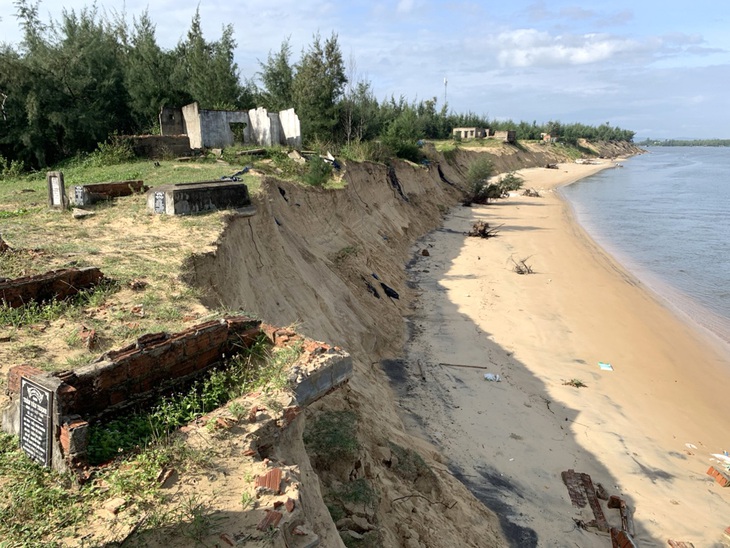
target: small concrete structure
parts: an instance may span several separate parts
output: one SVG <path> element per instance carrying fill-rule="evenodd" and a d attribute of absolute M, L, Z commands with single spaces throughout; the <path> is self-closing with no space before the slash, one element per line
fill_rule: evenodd
<path fill-rule="evenodd" d="M 489 138 L 505 141 L 504 142 L 512 143 L 516 142 L 516 131 L 512 130 L 500 131 L 496 131 L 490 130 Z"/>
<path fill-rule="evenodd" d="M 123 181 L 107 182 L 83 185 L 75 185 L 73 195 L 71 199 L 74 205 L 79 206 L 83 206 L 118 197 L 129 196 L 137 192 L 142 192 L 147 190 L 147 188 L 142 180 Z"/>
<path fill-rule="evenodd" d="M 279 113 L 269 113 L 266 109 L 261 107 L 247 111 L 232 111 L 200 109 L 196 101 L 179 109 L 163 108 L 160 113 L 160 127 L 163 136 L 187 134 L 191 149 L 210 148 L 222 148 L 236 143 L 263 146 L 284 145 L 301 149 L 301 131 L 299 119 L 293 109 L 284 110 Z"/>
<path fill-rule="evenodd" d="M 243 183 L 230 181 L 205 181 L 201 182 L 163 185 L 147 191 L 147 205 L 149 210 L 155 213 L 173 215 L 185 215 L 229 209 L 237 209 L 245 207 L 251 204 L 247 186 Z"/>
<path fill-rule="evenodd" d="M 452 134 L 454 138 L 466 139 L 475 138 L 483 138 L 487 137 L 489 133 L 489 129 L 478 127 L 459 127 L 453 129 Z"/>
<path fill-rule="evenodd" d="M 48 207 L 52 209 L 65 210 L 68 206 L 68 200 L 66 196 L 63 173 L 59 171 L 53 171 L 51 172 L 47 172 L 46 181 L 47 179 L 48 197 Z"/>

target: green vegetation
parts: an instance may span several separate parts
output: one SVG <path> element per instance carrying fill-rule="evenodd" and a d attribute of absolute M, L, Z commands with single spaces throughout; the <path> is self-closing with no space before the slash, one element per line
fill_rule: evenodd
<path fill-rule="evenodd" d="M 304 436 L 304 441 L 310 454 L 316 462 L 319 468 L 326 469 L 336 462 L 355 458 L 360 448 L 356 435 L 356 415 L 350 411 L 328 411 L 320 414 L 312 421 L 308 421 Z"/>
<path fill-rule="evenodd" d="M 195 100 L 205 109 L 247 109 L 262 105 L 272 111 L 294 107 L 300 117 L 304 138 L 309 148 L 318 143 L 325 150 L 345 146 L 354 157 L 364 151 L 350 148 L 355 144 L 379 140 L 389 153 L 418 163 L 423 157 L 416 143 L 420 139 L 451 139 L 452 128 L 476 126 L 499 131 L 514 130 L 520 140 L 539 140 L 544 132 L 574 145 L 581 138 L 592 140 L 633 140 L 634 133 L 606 123 L 597 127 L 551 121 L 544 124 L 495 120 L 470 112 L 463 114 L 451 113 L 446 104 L 438 105 L 436 97 L 412 102 L 401 96 L 377 101 L 369 80 L 358 77 L 354 60 L 345 67 L 336 32 L 324 39 L 317 33 L 298 59 L 293 58 L 289 39 L 284 40 L 279 51 L 269 53 L 258 74 L 240 78 L 234 56 L 236 45 L 232 24 L 224 26 L 217 41 L 203 36 L 201 16 L 197 10 L 184 37 L 169 51 L 158 46 L 155 26 L 147 12 L 133 15 L 131 24 L 125 14 L 108 15 L 94 6 L 64 12 L 58 21 L 42 21 L 39 5 L 28 0 L 15 1 L 15 14 L 24 36 L 20 45 L 0 45 L 0 89 L 5 96 L 3 125 L 5 129 L 0 137 L 0 180 L 12 179 L 27 169 L 39 169 L 99 148 L 88 162 L 105 164 L 125 159 L 125 152 L 113 138 L 121 134 L 158 133 L 157 119 L 161 106 L 181 106 Z M 366 156 L 377 160 L 383 150 L 375 148 Z"/>
<path fill-rule="evenodd" d="M 304 182 L 312 186 L 323 186 L 330 178 L 332 174 L 332 166 L 318 155 L 314 155 L 308 162 L 308 170 L 303 177 Z"/>
<path fill-rule="evenodd" d="M 147 409 L 91 425 L 89 440 L 89 462 L 93 465 L 101 464 L 130 449 L 144 446 L 169 434 L 175 429 L 196 419 L 224 405 L 229 401 L 251 391 L 262 388 L 270 389 L 281 388 L 286 384 L 286 368 L 300 356 L 301 347 L 296 345 L 270 349 L 263 336 L 252 347 L 245 349 L 222 367 L 211 370 L 204 378 L 194 382 L 190 388 L 163 398 Z"/>

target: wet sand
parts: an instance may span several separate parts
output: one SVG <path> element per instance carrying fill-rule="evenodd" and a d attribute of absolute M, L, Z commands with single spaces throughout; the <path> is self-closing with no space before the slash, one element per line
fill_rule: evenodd
<path fill-rule="evenodd" d="M 713 454 L 730 448 L 730 365 L 726 348 L 677 316 L 586 236 L 555 189 L 611 166 L 608 161 L 601 165 L 561 164 L 558 170 L 535 168 L 521 171 L 526 186 L 540 190 L 541 198 L 517 196 L 488 205 L 453 209 L 443 227 L 417 244 L 418 259 L 411 265 L 411 277 L 421 296 L 409 320 L 411 335 L 407 350 L 410 375 L 399 394 L 409 426 L 434 442 L 450 461 L 450 467 L 486 505 L 498 512 L 506 534 L 517 546 L 607 546 L 608 538 L 575 525 L 593 519 L 591 509 L 573 507 L 560 472 L 571 469 L 589 474 L 610 493 L 622 496 L 633 511 L 636 541 L 642 546 L 665 546 L 668 538 L 704 546 L 719 545 L 723 531 L 730 523 L 730 488 L 723 489 L 706 474 Z M 469 238 L 464 235 L 478 219 L 500 227 L 496 238 Z M 534 274 L 516 275 L 513 261 L 526 259 Z M 604 508 L 609 524 L 621 526 L 618 511 Z M 501 382 L 485 381 L 484 373 L 500 374 Z M 600 370 L 599 362 L 611 363 L 613 371 Z"/>

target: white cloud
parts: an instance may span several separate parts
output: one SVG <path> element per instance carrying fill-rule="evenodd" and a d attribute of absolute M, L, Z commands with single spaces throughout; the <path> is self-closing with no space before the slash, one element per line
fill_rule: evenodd
<path fill-rule="evenodd" d="M 547 32 L 534 29 L 518 29 L 500 33 L 495 40 L 498 49 L 497 58 L 500 65 L 506 67 L 550 66 L 561 65 L 584 65 L 608 60 L 618 55 L 630 52 L 639 52 L 647 49 L 640 42 L 630 39 L 614 37 L 602 34 L 564 35 L 553 36 Z"/>

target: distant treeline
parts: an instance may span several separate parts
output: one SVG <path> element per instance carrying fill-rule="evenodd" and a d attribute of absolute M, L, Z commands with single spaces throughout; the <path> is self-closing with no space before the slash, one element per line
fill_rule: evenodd
<path fill-rule="evenodd" d="M 294 107 L 301 119 L 303 136 L 309 146 L 326 143 L 345 145 L 378 140 L 385 148 L 402 157 L 413 157 L 418 139 L 448 139 L 454 127 L 475 126 L 517 131 L 517 139 L 539 139 L 544 132 L 570 143 L 578 139 L 631 141 L 635 133 L 605 124 L 597 127 L 578 124 L 496 121 L 473 113 L 455 114 L 445 105 L 437 106 L 437 98 L 409 102 L 405 97 L 377 100 L 369 81 L 358 76 L 354 62 L 345 66 L 336 33 L 323 40 L 318 33 L 296 61 L 287 39 L 278 51 L 270 52 L 257 73 L 242 78 L 234 61 L 235 39 L 232 25 L 223 26 L 221 37 L 211 42 L 202 35 L 200 14 L 196 11 L 187 34 L 174 48 L 167 50 L 158 46 L 154 25 L 146 11 L 129 21 L 123 16 L 104 16 L 94 7 L 64 12 L 60 21 L 41 22 L 38 3 L 26 0 L 15 0 L 16 16 L 24 37 L 19 45 L 0 44 L 0 170 L 11 161 L 26 168 L 39 168 L 93 149 L 114 134 L 158 133 L 158 114 L 162 106 L 181 106 L 196 100 L 203 109 L 247 109 L 262 106 L 273 111 Z"/>
<path fill-rule="evenodd" d="M 660 140 L 648 138 L 638 144 L 641 146 L 664 146 L 668 147 L 675 146 L 698 146 L 721 147 L 730 146 L 730 139 L 697 139 L 693 140 L 671 139 Z"/>

